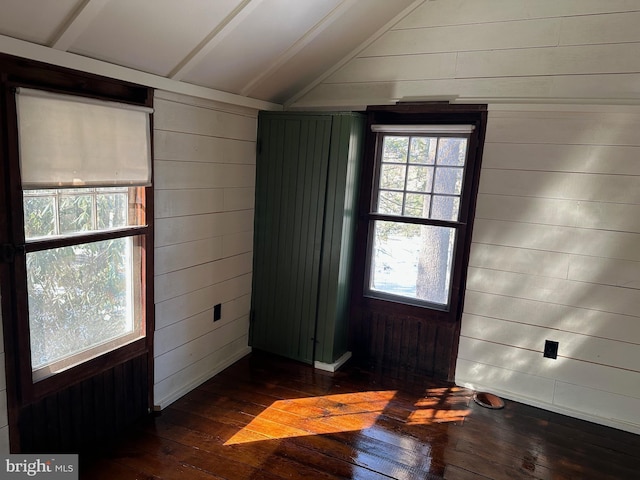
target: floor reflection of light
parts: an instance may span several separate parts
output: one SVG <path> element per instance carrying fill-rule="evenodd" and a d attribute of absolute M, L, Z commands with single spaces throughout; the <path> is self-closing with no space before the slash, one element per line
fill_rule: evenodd
<path fill-rule="evenodd" d="M 250 432 L 258 432 L 270 439 L 278 439 L 310 435 L 324 434 L 363 430 L 372 426 L 391 400 L 396 395 L 396 391 L 373 391 L 365 392 L 320 396 L 282 400 L 276 401 L 225 443 L 225 446 L 257 440 Z M 276 423 L 279 415 L 288 415 L 287 426 Z M 291 415 L 299 416 L 295 422 L 291 422 Z"/>
<path fill-rule="evenodd" d="M 255 417 L 243 428 L 226 441 L 224 445 L 231 445 L 257 441 L 366 430 L 372 427 L 397 394 L 396 390 L 372 391 L 278 400 Z M 393 406 L 394 417 L 401 413 L 401 420 L 410 425 L 427 425 L 433 423 L 456 422 L 462 420 L 471 412 L 467 409 L 456 409 L 446 405 L 450 402 L 446 398 L 423 398 L 414 403 L 414 407 L 403 411 L 401 407 Z M 446 393 L 442 392 L 429 392 L 430 395 Z"/>
<path fill-rule="evenodd" d="M 460 410 L 449 410 L 427 409 L 420 409 L 411 413 L 407 419 L 406 423 L 410 425 L 426 425 L 434 423 L 456 422 L 464 419 L 470 412 L 468 409 Z"/>

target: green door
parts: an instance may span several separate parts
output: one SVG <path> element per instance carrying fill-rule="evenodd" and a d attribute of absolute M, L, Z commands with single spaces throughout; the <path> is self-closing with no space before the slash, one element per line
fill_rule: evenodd
<path fill-rule="evenodd" d="M 330 115 L 271 114 L 263 111 L 259 118 L 258 137 L 259 152 L 257 157 L 252 312 L 250 342 L 253 347 L 309 363 L 314 361 L 314 342 L 316 323 L 323 236 L 323 224 L 332 120 Z"/>

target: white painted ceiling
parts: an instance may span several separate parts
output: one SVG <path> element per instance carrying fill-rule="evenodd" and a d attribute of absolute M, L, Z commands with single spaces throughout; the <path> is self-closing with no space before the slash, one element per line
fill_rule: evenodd
<path fill-rule="evenodd" d="M 284 105 L 315 83 L 335 66 L 355 55 L 407 8 L 418 3 L 413 0 L 0 0 L 0 40 L 13 39 L 51 49 L 53 53 L 64 52 L 144 72 L 176 81 Z"/>

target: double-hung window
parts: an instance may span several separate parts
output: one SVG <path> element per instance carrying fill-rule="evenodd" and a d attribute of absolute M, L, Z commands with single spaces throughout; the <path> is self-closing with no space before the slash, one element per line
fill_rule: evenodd
<path fill-rule="evenodd" d="M 474 129 L 473 125 L 374 125 L 372 129 L 376 136 L 376 165 L 370 215 L 370 231 L 367 279 L 365 295 L 448 311 L 450 306 L 456 246 L 459 240 L 461 204 L 470 136 Z"/>
<path fill-rule="evenodd" d="M 70 95 L 55 94 L 40 90 L 17 88 L 16 102 L 26 264 L 27 308 L 31 375 L 33 384 L 104 354 L 135 343 L 145 338 L 145 291 L 146 247 L 150 233 L 146 215 L 146 187 L 151 184 L 150 109 Z"/>

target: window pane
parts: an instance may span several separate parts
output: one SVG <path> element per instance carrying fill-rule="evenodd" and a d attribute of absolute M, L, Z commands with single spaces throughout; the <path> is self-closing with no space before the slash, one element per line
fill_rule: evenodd
<path fill-rule="evenodd" d="M 467 140 L 466 138 L 446 138 L 440 138 L 438 149 L 438 154 L 437 161 L 438 165 L 459 166 L 464 166 L 466 156 Z"/>
<path fill-rule="evenodd" d="M 453 261 L 453 252 L 456 232 L 454 228 L 404 224 L 377 220 L 374 224 L 374 240 L 371 261 L 369 286 L 371 290 L 445 306 L 449 303 L 451 277 Z"/>
<path fill-rule="evenodd" d="M 55 205 L 53 197 L 41 196 L 30 196 L 24 198 L 24 225 L 26 238 L 33 238 L 47 236 L 55 234 Z"/>
<path fill-rule="evenodd" d="M 433 197 L 432 202 L 431 218 L 434 219 L 450 221 L 458 221 L 459 205 L 460 201 L 459 197 L 449 197 L 437 195 Z"/>
<path fill-rule="evenodd" d="M 434 187 L 433 192 L 437 193 L 459 195 L 462 189 L 463 169 L 461 168 L 436 168 Z"/>
<path fill-rule="evenodd" d="M 419 166 L 408 166 L 407 176 L 408 174 L 406 191 L 421 192 L 429 192 L 432 190 L 433 178 L 433 167 Z"/>
<path fill-rule="evenodd" d="M 407 156 L 409 141 L 409 137 L 385 136 L 384 138 L 383 153 L 382 162 L 402 163 L 407 163 Z"/>
<path fill-rule="evenodd" d="M 134 237 L 123 238 L 27 253 L 28 301 L 32 367 L 35 371 L 40 369 L 39 379 L 61 370 L 51 365 L 65 359 L 70 359 L 67 366 L 75 365 L 74 357 L 102 345 L 97 352 L 92 351 L 90 357 L 103 353 L 142 336 L 142 326 L 134 313 L 141 310 L 140 299 L 134 287 L 139 281 L 139 248 L 134 247 Z M 126 338 L 125 343 L 110 344 L 115 338 Z"/>
<path fill-rule="evenodd" d="M 403 190 L 405 187 L 405 179 L 406 167 L 402 165 L 382 164 L 380 176 L 380 188 L 396 190 Z"/>
<path fill-rule="evenodd" d="M 60 233 L 66 234 L 93 230 L 93 215 L 92 196 L 86 195 L 66 195 L 60 197 L 59 209 L 60 221 Z"/>
<path fill-rule="evenodd" d="M 423 137 L 411 137 L 411 147 L 409 161 L 410 163 L 423 164 L 428 164 L 433 165 L 435 162 L 437 138 Z"/>
<path fill-rule="evenodd" d="M 404 215 L 407 216 L 422 218 L 429 218 L 429 211 L 431 199 L 431 195 L 413 194 L 406 194 L 405 207 Z"/>
<path fill-rule="evenodd" d="M 402 215 L 403 193 L 399 192 L 382 191 L 379 193 L 378 208 L 378 213 L 388 214 L 393 215 Z"/>
<path fill-rule="evenodd" d="M 25 235 L 26 240 L 57 235 L 68 235 L 81 232 L 112 229 L 144 224 L 143 191 L 134 187 L 109 187 L 107 188 L 83 188 L 67 189 L 25 190 L 23 196 Z"/>
<path fill-rule="evenodd" d="M 101 194 L 97 195 L 97 208 L 98 222 L 97 229 L 105 229 L 123 227 L 127 226 L 127 211 L 128 207 L 127 203 L 128 197 L 127 193 L 120 193 L 116 194 L 105 195 Z"/>

